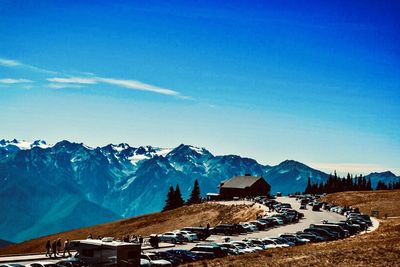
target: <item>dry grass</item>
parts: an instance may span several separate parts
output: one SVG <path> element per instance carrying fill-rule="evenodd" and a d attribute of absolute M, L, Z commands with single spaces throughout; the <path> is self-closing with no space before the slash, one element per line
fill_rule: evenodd
<path fill-rule="evenodd" d="M 261 210 L 255 205 L 235 205 L 231 206 L 211 203 L 202 204 L 187 206 L 174 210 L 161 213 L 155 213 L 127 219 L 105 224 L 73 230 L 34 239 L 18 244 L 9 246 L 0 250 L 0 255 L 40 252 L 44 251 L 44 247 L 47 240 L 54 240 L 59 237 L 63 240 L 69 238 L 70 240 L 86 238 L 90 233 L 95 237 L 98 235 L 103 236 L 121 237 L 128 234 L 147 236 L 154 233 L 161 233 L 182 228 L 186 226 L 197 226 L 201 225 L 206 226 L 208 222 L 212 226 L 221 223 L 236 223 L 249 220 L 254 219 Z"/>
<path fill-rule="evenodd" d="M 325 197 L 325 201 L 330 202 L 330 203 L 334 202 L 341 205 L 345 205 L 349 206 L 358 207 L 363 213 L 370 214 L 372 210 L 378 210 L 381 217 L 383 217 L 387 213 L 389 217 L 400 216 L 400 190 L 384 190 L 380 191 L 372 191 L 350 192 L 343 192 L 331 194 Z"/>
<path fill-rule="evenodd" d="M 208 261 L 197 262 L 186 266 L 276 266 L 400 266 L 400 217 L 381 221 L 380 226 L 377 230 L 371 233 L 354 237 L 344 240 L 314 244 L 310 244 L 305 246 L 282 249 L 275 249 L 252 254 L 238 256 L 234 256 Z M 383 214 L 386 212 L 391 216 L 400 216 L 400 190 L 394 191 L 356 192 L 346 192 L 327 195 L 326 200 L 330 202 L 334 201 L 339 204 L 359 207 L 362 212 L 369 213 L 371 209 L 378 210 Z"/>

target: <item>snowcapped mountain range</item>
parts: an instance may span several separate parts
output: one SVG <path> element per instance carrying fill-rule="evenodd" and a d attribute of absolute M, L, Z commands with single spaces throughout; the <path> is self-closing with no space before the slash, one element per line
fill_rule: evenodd
<path fill-rule="evenodd" d="M 232 155 L 215 156 L 206 149 L 182 144 L 173 149 L 148 146 L 132 147 L 124 143 L 117 145 L 110 144 L 106 146 L 93 148 L 82 144 L 63 141 L 50 145 L 41 140 L 30 142 L 14 140 L 0 140 L 0 206 L 2 218 L 0 222 L 0 238 L 17 242 L 42 235 L 74 228 L 97 224 L 122 218 L 159 211 L 162 209 L 169 186 L 178 184 L 185 199 L 189 196 L 194 180 L 198 179 L 202 194 L 217 192 L 219 183 L 235 175 L 249 174 L 262 176 L 272 185 L 272 192 L 281 192 L 286 193 L 305 190 L 308 176 L 314 182 L 325 181 L 329 175 L 290 159 L 275 166 L 262 165 L 253 159 Z M 375 180 L 380 174 L 371 174 Z"/>

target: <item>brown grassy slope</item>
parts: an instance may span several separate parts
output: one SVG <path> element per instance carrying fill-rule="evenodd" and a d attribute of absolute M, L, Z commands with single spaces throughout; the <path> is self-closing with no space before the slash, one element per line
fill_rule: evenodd
<path fill-rule="evenodd" d="M 209 261 L 204 261 L 191 264 L 186 266 L 299 266 L 400 266 L 400 218 L 394 219 L 382 220 L 378 229 L 371 233 L 343 240 L 322 243 L 284 249 L 275 249 L 253 254 L 238 256 L 231 256 L 226 258 Z M 362 212 L 366 213 L 370 213 L 371 208 L 379 210 L 382 214 L 386 212 L 391 216 L 400 216 L 400 190 L 389 191 L 343 192 L 328 195 L 325 200 L 331 202 L 335 201 L 338 204 L 359 207 Z"/>
<path fill-rule="evenodd" d="M 386 212 L 389 217 L 394 216 L 400 216 L 400 190 L 381 190 L 379 191 L 364 191 L 342 192 L 338 193 L 330 194 L 325 197 L 325 201 L 330 202 L 334 202 L 343 205 L 358 207 L 363 213 L 370 214 L 372 210 L 378 210 L 381 218 Z"/>
<path fill-rule="evenodd" d="M 59 237 L 63 240 L 69 238 L 70 240 L 86 238 L 91 232 L 94 237 L 101 236 L 121 237 L 128 234 L 147 236 L 151 234 L 160 233 L 182 228 L 186 226 L 197 226 L 201 225 L 206 226 L 209 222 L 211 226 L 223 222 L 235 223 L 255 219 L 257 213 L 261 211 L 256 205 L 238 205 L 230 206 L 212 203 L 202 204 L 187 206 L 174 210 L 161 213 L 155 213 L 104 224 L 73 230 L 34 239 L 18 244 L 9 246 L 0 250 L 0 255 L 24 253 L 40 252 L 44 251 L 44 247 L 47 240 L 54 240 Z"/>

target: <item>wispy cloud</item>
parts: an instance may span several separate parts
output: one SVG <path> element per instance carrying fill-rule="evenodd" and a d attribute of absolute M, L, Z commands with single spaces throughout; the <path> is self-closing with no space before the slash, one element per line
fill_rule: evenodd
<path fill-rule="evenodd" d="M 12 67 L 16 67 L 21 66 L 21 63 L 17 61 L 13 60 L 5 59 L 0 58 L 0 64 L 1 66 Z"/>
<path fill-rule="evenodd" d="M 152 92 L 167 95 L 176 96 L 180 95 L 179 92 L 170 89 L 158 87 L 156 86 L 140 82 L 141 81 L 131 80 L 125 80 L 109 78 L 98 78 L 97 77 L 98 81 L 109 84 L 115 85 L 126 88 L 135 90 L 139 90 Z"/>
<path fill-rule="evenodd" d="M 0 58 L 0 66 L 14 68 L 28 69 L 37 72 L 62 76 L 60 77 L 53 77 L 45 79 L 49 82 L 46 87 L 55 89 L 70 88 L 79 88 L 87 85 L 102 84 L 106 84 L 128 89 L 133 90 L 145 91 L 174 97 L 187 100 L 192 99 L 191 97 L 186 96 L 175 90 L 170 89 L 153 85 L 136 80 L 130 79 L 121 79 L 106 77 L 100 77 L 93 73 L 86 73 L 90 76 L 81 75 L 83 76 L 70 76 L 66 73 L 58 72 L 41 68 L 20 62 L 16 60 Z M 3 83 L 8 83 L 9 84 L 23 82 L 23 78 L 19 81 L 10 79 L 4 79 Z M 28 83 L 28 80 L 24 81 Z"/>
<path fill-rule="evenodd" d="M 178 92 L 174 90 L 160 87 L 152 85 L 135 80 L 117 79 L 113 78 L 95 77 L 69 77 L 67 78 L 57 77 L 54 78 L 49 78 L 46 80 L 52 83 L 73 84 L 79 84 L 83 85 L 90 84 L 101 84 L 99 83 L 114 85 L 120 87 L 129 89 L 134 90 L 146 91 L 165 95 L 174 96 L 182 98 L 186 98 Z"/>
<path fill-rule="evenodd" d="M 48 88 L 55 89 L 74 88 L 81 88 L 82 86 L 77 84 L 65 83 L 51 83 L 47 85 Z"/>
<path fill-rule="evenodd" d="M 0 83 L 3 84 L 15 84 L 26 83 L 30 83 L 34 82 L 32 80 L 24 79 L 19 79 L 7 78 L 3 78 L 5 79 L 0 79 Z"/>
<path fill-rule="evenodd" d="M 71 77 L 67 78 L 47 78 L 47 81 L 55 83 L 72 84 L 95 84 L 97 83 L 97 79 L 95 78 L 77 77 Z"/>
<path fill-rule="evenodd" d="M 58 72 L 51 70 L 46 69 L 31 65 L 22 63 L 16 60 L 15 60 L 0 58 L 0 66 L 2 66 L 12 68 L 21 68 L 26 69 L 37 72 L 49 74 L 58 74 Z"/>

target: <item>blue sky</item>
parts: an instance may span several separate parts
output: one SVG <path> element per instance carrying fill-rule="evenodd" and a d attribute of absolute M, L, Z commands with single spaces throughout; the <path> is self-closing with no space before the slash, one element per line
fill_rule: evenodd
<path fill-rule="evenodd" d="M 0 138 L 43 139 L 51 143 L 66 139 L 94 146 L 124 142 L 134 146 L 151 144 L 156 146 L 171 147 L 184 143 L 207 147 L 213 154 L 237 154 L 254 158 L 264 164 L 276 164 L 286 159 L 294 159 L 331 173 L 335 169 L 341 172 L 365 173 L 389 169 L 400 176 L 400 34 L 400 5 L 393 1 L 334 1 L 265 1 L 148 1 L 92 1 L 88 3 L 77 1 L 0 1 L 0 110 L 2 117 Z"/>

